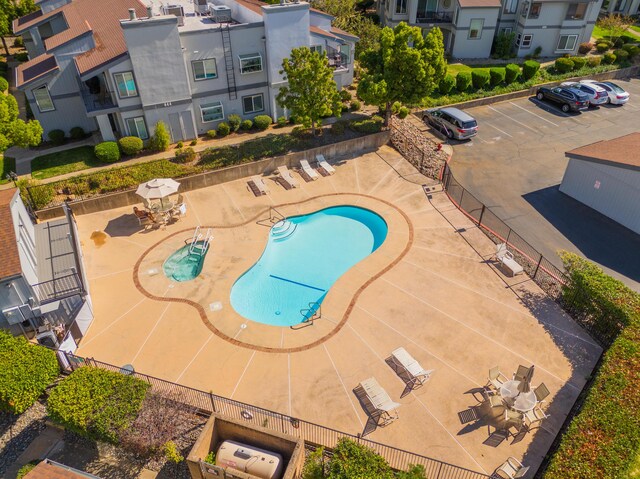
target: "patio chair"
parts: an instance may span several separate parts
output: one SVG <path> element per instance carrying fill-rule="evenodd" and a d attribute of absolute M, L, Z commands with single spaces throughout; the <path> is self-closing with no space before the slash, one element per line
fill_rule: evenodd
<path fill-rule="evenodd" d="M 319 177 L 318 173 L 310 166 L 307 160 L 300 160 L 300 165 L 303 172 L 312 180 L 317 180 Z"/>
<path fill-rule="evenodd" d="M 335 173 L 335 169 L 327 162 L 322 154 L 318 154 L 316 155 L 316 159 L 318 166 L 318 167 L 322 168 L 328 175 L 331 175 Z"/>
<path fill-rule="evenodd" d="M 364 391 L 367 397 L 376 411 L 376 415 L 383 420 L 385 424 L 399 418 L 397 409 L 402 405 L 393 401 L 388 394 L 379 384 L 376 379 L 372 377 L 360 383 L 360 386 Z"/>
<path fill-rule="evenodd" d="M 514 457 L 509 457 L 504 463 L 495 470 L 493 477 L 505 478 L 510 479 L 519 479 L 524 477 L 530 468 L 529 466 L 525 466 Z"/>
<path fill-rule="evenodd" d="M 542 383 L 534 389 L 535 397 L 536 395 L 536 400 L 539 402 L 543 402 L 550 394 L 550 392 L 544 383 Z"/>
<path fill-rule="evenodd" d="M 528 428 L 530 429 L 532 425 L 540 423 L 545 419 L 549 417 L 540 407 L 541 406 L 536 405 L 531 411 L 527 411 L 524 415 L 524 421 Z"/>
<path fill-rule="evenodd" d="M 506 243 L 501 243 L 496 246 L 496 251 L 495 258 L 506 268 L 510 271 L 512 277 L 517 275 L 523 273 L 523 267 L 516 262 L 514 257 L 512 253 L 508 251 Z"/>
<path fill-rule="evenodd" d="M 402 346 L 392 352 L 391 357 L 394 363 L 404 369 L 410 375 L 410 383 L 413 384 L 417 383 L 421 385 L 430 379 L 430 377 L 434 370 L 425 370 Z"/>
<path fill-rule="evenodd" d="M 520 425 L 523 424 L 524 420 L 524 415 L 520 412 L 506 407 L 505 412 L 505 421 L 508 422 L 512 422 Z"/>
<path fill-rule="evenodd" d="M 522 381 L 528 373 L 528 372 L 530 368 L 522 365 L 519 365 L 517 371 L 513 374 L 513 379 L 517 381 Z"/>
<path fill-rule="evenodd" d="M 254 191 L 254 195 L 256 192 L 259 193 L 255 196 L 265 195 L 269 192 L 268 188 L 261 176 L 253 176 L 250 181 L 255 187 L 256 191 Z"/>
<path fill-rule="evenodd" d="M 140 226 L 142 226 L 146 229 L 149 226 L 153 226 L 156 224 L 155 219 L 151 213 L 141 210 L 134 206 L 133 211 L 138 221 Z"/>
<path fill-rule="evenodd" d="M 488 395 L 487 398 L 489 403 L 492 408 L 499 407 L 506 407 L 504 402 L 501 396 L 497 395 Z"/>
<path fill-rule="evenodd" d="M 500 372 L 499 366 L 495 366 L 490 369 L 489 372 L 488 380 L 487 384 L 485 388 L 492 386 L 497 392 L 504 382 L 508 381 L 508 379 L 505 375 Z"/>
<path fill-rule="evenodd" d="M 295 188 L 299 186 L 299 184 L 292 174 L 290 170 L 285 166 L 278 167 L 278 172 L 280 175 L 280 177 L 287 187 L 291 188 Z"/>

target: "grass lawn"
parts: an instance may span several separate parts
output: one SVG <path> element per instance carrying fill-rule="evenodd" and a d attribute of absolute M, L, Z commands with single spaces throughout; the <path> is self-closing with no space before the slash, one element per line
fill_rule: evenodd
<path fill-rule="evenodd" d="M 610 36 L 610 30 L 604 29 L 595 24 L 592 34 L 592 38 L 599 38 L 606 37 Z M 630 28 L 624 35 L 632 37 L 640 42 L 640 27 L 636 26 L 631 26 Z"/>
<path fill-rule="evenodd" d="M 630 30 L 634 31 L 632 32 L 629 33 L 634 33 L 640 36 L 640 26 L 636 25 L 632 25 L 631 27 L 630 25 Z"/>
<path fill-rule="evenodd" d="M 97 160 L 94 154 L 94 150 L 92 146 L 81 146 L 81 147 L 37 157 L 31 162 L 32 178 L 40 180 L 86 169 L 99 166 L 103 166 L 106 164 Z"/>
<path fill-rule="evenodd" d="M 9 182 L 10 180 L 6 179 L 6 175 L 10 172 L 15 172 L 16 166 L 14 158 L 8 157 L 4 157 L 0 152 L 0 171 L 1 175 L 0 180 L 0 184 L 4 184 Z"/>

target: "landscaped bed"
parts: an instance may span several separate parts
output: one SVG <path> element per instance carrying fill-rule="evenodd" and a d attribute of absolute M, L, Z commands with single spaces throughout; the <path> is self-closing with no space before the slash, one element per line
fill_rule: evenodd
<path fill-rule="evenodd" d="M 32 178 L 40 180 L 49 178 L 90 168 L 105 165 L 96 158 L 92 146 L 82 146 L 76 148 L 37 157 L 31 162 Z"/>

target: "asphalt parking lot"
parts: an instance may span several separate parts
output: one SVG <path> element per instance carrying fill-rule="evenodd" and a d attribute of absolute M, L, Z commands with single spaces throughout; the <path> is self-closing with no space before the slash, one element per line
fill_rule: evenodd
<path fill-rule="evenodd" d="M 549 259 L 560 264 L 556 252 L 561 249 L 579 252 L 634 288 L 640 291 L 640 236 L 558 191 L 568 162 L 564 154 L 568 150 L 601 140 L 611 139 L 640 130 L 640 78 L 629 80 L 614 80 L 632 95 L 629 102 L 623 106 L 605 105 L 579 113 L 563 113 L 556 104 L 539 101 L 533 97 L 503 102 L 464 110 L 478 120 L 479 134 L 469 142 L 452 142 L 455 148 L 451 167 L 456 178 L 481 201 Z M 629 152 L 630 155 L 640 155 L 640 152 Z"/>

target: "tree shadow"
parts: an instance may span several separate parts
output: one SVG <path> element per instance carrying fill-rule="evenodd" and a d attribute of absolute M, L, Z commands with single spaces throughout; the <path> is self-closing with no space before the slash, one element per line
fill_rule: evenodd
<path fill-rule="evenodd" d="M 1 413 L 0 418 L 0 436 L 8 435 L 8 439 L 0 448 L 0 477 L 4 477 L 4 473 L 9 469 L 24 450 L 26 450 L 31 443 L 40 433 L 46 427 L 44 417 L 33 421 L 18 432 L 19 426 L 18 422 L 21 416 L 7 413 Z"/>

